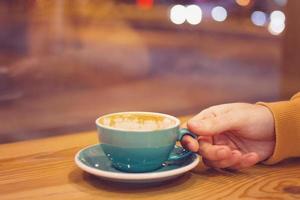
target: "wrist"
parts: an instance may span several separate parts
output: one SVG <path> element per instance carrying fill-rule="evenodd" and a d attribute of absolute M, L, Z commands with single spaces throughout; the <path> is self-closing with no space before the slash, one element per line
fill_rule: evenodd
<path fill-rule="evenodd" d="M 259 118 L 260 120 L 261 132 L 263 136 L 261 136 L 264 141 L 266 142 L 265 144 L 265 148 L 264 157 L 260 159 L 262 160 L 261 161 L 269 160 L 267 159 L 271 158 L 274 153 L 275 149 L 276 141 L 275 122 L 275 120 L 272 112 L 268 107 L 263 104 L 258 103 L 254 105 L 258 106 L 257 107 L 261 116 Z"/>

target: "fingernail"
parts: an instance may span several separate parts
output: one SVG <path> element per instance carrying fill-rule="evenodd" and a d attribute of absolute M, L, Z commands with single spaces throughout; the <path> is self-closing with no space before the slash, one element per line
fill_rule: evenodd
<path fill-rule="evenodd" d="M 224 149 L 220 149 L 217 151 L 217 155 L 219 158 L 223 158 L 227 156 L 227 151 Z"/>

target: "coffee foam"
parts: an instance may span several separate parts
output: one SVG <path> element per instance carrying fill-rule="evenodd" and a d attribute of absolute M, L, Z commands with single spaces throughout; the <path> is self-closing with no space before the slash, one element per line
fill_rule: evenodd
<path fill-rule="evenodd" d="M 117 129 L 127 130 L 142 131 L 150 131 L 166 129 L 171 127 L 175 125 L 176 121 L 169 118 L 157 115 L 141 114 L 118 114 L 110 116 L 109 116 L 102 118 L 99 119 L 99 121 L 102 125 L 110 127 Z"/>

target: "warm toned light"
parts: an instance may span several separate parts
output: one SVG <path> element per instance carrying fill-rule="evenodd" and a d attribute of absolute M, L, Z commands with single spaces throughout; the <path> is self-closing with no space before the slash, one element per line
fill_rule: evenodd
<path fill-rule="evenodd" d="M 188 23 L 192 25 L 196 25 L 200 23 L 202 19 L 202 12 L 201 8 L 197 5 L 190 5 L 186 7 L 186 19 Z"/>
<path fill-rule="evenodd" d="M 274 11 L 270 14 L 270 20 L 276 22 L 280 23 L 284 23 L 286 18 L 284 13 L 282 11 L 276 10 Z"/>
<path fill-rule="evenodd" d="M 175 24 L 179 25 L 184 23 L 186 19 L 186 10 L 185 6 L 181 5 L 174 5 L 170 10 L 170 20 Z"/>
<path fill-rule="evenodd" d="M 246 6 L 250 4 L 250 0 L 235 0 L 238 5 L 242 6 Z"/>
<path fill-rule="evenodd" d="M 285 24 L 283 23 L 272 23 L 272 21 L 271 21 L 268 27 L 268 31 L 273 35 L 279 35 L 283 32 L 285 28 Z"/>
<path fill-rule="evenodd" d="M 285 19 L 286 19 L 285 15 L 282 11 L 276 10 L 277 11 L 273 11 L 270 16 L 270 22 L 268 28 L 269 32 L 274 35 L 279 35 L 284 31 L 285 27 Z"/>
<path fill-rule="evenodd" d="M 153 0 L 137 0 L 137 5 L 141 8 L 145 9 L 149 9 L 153 7 L 153 2 L 154 4 Z"/>

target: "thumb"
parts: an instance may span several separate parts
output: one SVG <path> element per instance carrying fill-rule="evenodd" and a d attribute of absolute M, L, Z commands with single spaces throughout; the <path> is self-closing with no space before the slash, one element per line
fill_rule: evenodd
<path fill-rule="evenodd" d="M 190 131 L 197 135 L 202 136 L 213 136 L 227 131 L 236 130 L 239 125 L 240 125 L 240 121 L 234 116 L 232 114 L 226 113 L 227 114 L 222 114 L 218 116 L 208 117 L 210 118 L 200 119 L 192 118 L 192 119 L 188 121 L 187 126 Z"/>

